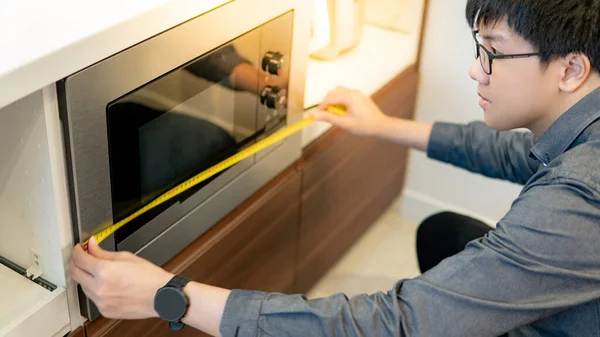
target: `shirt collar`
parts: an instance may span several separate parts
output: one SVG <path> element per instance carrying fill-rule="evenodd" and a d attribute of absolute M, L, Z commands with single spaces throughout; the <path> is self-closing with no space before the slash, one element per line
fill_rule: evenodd
<path fill-rule="evenodd" d="M 543 165 L 546 165 L 558 156 L 566 151 L 569 147 L 587 127 L 600 117 L 600 87 L 587 95 L 558 118 L 551 126 L 538 140 L 532 148 L 531 153 L 541 161 Z"/>

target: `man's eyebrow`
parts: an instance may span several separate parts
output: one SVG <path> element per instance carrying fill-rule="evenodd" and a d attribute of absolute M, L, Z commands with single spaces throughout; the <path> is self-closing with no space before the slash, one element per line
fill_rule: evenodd
<path fill-rule="evenodd" d="M 482 38 L 491 42 L 498 42 L 503 43 L 507 41 L 507 40 L 503 35 L 499 34 L 495 34 L 491 33 L 492 34 L 481 34 L 481 36 Z"/>

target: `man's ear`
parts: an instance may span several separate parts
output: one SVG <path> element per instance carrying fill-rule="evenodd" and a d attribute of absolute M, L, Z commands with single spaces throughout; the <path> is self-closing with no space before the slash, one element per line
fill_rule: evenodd
<path fill-rule="evenodd" d="M 562 74 L 559 84 L 559 90 L 567 92 L 574 92 L 583 85 L 591 74 L 591 64 L 589 59 L 585 54 L 579 53 L 571 53 L 560 59 L 559 63 L 560 63 Z"/>

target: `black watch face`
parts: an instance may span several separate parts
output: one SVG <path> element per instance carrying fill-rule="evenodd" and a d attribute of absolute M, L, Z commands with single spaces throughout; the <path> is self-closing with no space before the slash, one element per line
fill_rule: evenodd
<path fill-rule="evenodd" d="M 155 309 L 161 318 L 168 321 L 178 321 L 183 317 L 187 309 L 187 298 L 181 290 L 175 288 L 167 287 L 168 288 L 163 288 L 158 291 L 155 297 Z"/>

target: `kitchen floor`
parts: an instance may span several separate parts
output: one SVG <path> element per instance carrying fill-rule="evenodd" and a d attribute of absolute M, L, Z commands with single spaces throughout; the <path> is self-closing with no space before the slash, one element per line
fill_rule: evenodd
<path fill-rule="evenodd" d="M 307 295 L 308 299 L 328 296 L 337 293 L 343 293 L 350 297 L 360 294 L 369 294 L 379 291 L 386 292 L 392 288 L 398 280 L 405 278 L 412 278 L 420 274 L 416 257 L 415 242 L 417 224 L 403 218 L 398 212 L 399 207 L 392 206 L 387 212 L 383 214 L 371 228 L 321 280 Z"/>

